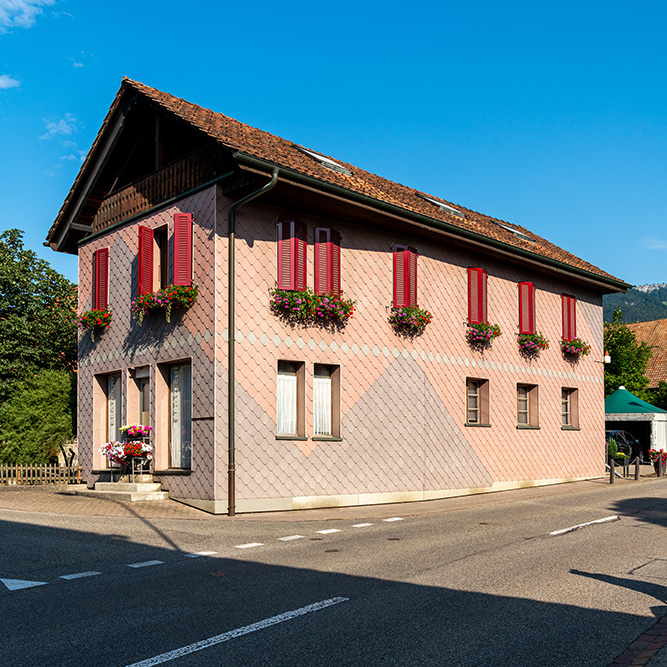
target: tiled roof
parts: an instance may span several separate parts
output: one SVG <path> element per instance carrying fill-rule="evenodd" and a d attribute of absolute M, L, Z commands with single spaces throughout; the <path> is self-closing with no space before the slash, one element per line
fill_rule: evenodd
<path fill-rule="evenodd" d="M 638 341 L 645 342 L 651 348 L 653 353 L 648 363 L 646 375 L 650 379 L 649 388 L 657 388 L 659 381 L 667 381 L 667 319 L 661 319 L 645 322 L 631 323 L 627 325 L 635 334 Z"/>
<path fill-rule="evenodd" d="M 571 266 L 603 280 L 623 284 L 621 280 L 538 236 L 523 227 L 484 215 L 435 195 L 427 195 L 417 190 L 391 181 L 334 158 L 345 170 L 337 171 L 325 166 L 307 154 L 292 142 L 240 122 L 234 119 L 124 77 L 121 88 L 76 181 L 49 234 L 50 239 L 66 207 L 111 116 L 111 112 L 126 89 L 132 89 L 163 109 L 194 127 L 225 147 L 251 157 L 260 159 L 315 179 L 325 184 L 337 186 L 353 194 L 369 197 L 382 203 L 396 206 L 408 212 L 416 213 L 483 236 L 524 251 Z M 465 219 L 424 200 L 423 195 L 439 200 L 464 214 Z M 505 225 L 533 239 L 533 243 L 500 226 Z"/>

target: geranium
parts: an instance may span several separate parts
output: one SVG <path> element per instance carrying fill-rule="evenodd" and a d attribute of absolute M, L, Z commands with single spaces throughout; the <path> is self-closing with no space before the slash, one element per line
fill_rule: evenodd
<path fill-rule="evenodd" d="M 121 442 L 111 441 L 104 444 L 99 450 L 109 461 L 121 464 L 126 464 L 133 458 L 143 458 L 147 460 L 152 460 L 152 448 L 150 444 L 139 441 L 133 441 Z"/>
<path fill-rule="evenodd" d="M 149 436 L 152 427 L 143 425 L 135 423 L 128 425 L 123 425 L 120 429 L 122 433 L 128 437 L 134 438 L 139 437 L 145 437 Z"/>
<path fill-rule="evenodd" d="M 660 461 L 664 467 L 667 462 L 667 452 L 663 450 L 651 449 L 647 452 L 652 463 L 656 463 Z"/>
<path fill-rule="evenodd" d="M 518 334 L 517 339 L 520 350 L 522 353 L 528 356 L 539 356 L 540 352 L 549 348 L 549 342 L 540 331 L 536 333 L 528 334 Z"/>
<path fill-rule="evenodd" d="M 479 323 L 468 323 L 467 328 L 466 335 L 469 345 L 474 348 L 485 349 L 491 347 L 492 341 L 496 338 L 503 334 L 499 325 L 481 322 Z"/>
<path fill-rule="evenodd" d="M 164 308 L 166 321 L 170 323 L 171 312 L 173 307 L 189 309 L 192 306 L 198 295 L 198 287 L 194 284 L 190 286 L 178 285 L 170 285 L 158 291 L 139 295 L 131 303 L 131 311 L 139 321 L 140 326 L 142 324 L 145 316 L 149 311 Z"/>
<path fill-rule="evenodd" d="M 570 340 L 561 340 L 561 350 L 565 355 L 575 359 L 577 359 L 588 354 L 591 349 L 590 345 L 578 338 Z"/>
<path fill-rule="evenodd" d="M 274 313 L 289 320 L 295 320 L 306 323 L 326 324 L 330 323 L 341 324 L 353 317 L 356 301 L 349 299 L 343 299 L 341 295 L 331 294 L 316 294 L 309 288 L 299 291 L 283 290 L 275 287 L 269 290 L 270 298 L 270 306 Z"/>
<path fill-rule="evenodd" d="M 83 330 L 90 330 L 91 334 L 91 340 L 95 341 L 95 333 L 97 329 L 104 330 L 110 326 L 112 319 L 112 313 L 108 307 L 103 309 L 92 309 L 81 314 L 78 319 L 78 327 Z"/>
<path fill-rule="evenodd" d="M 394 307 L 392 306 L 390 311 L 389 322 L 396 333 L 408 336 L 417 336 L 422 334 L 427 326 L 431 321 L 433 316 L 430 312 L 419 308 L 418 306 L 406 306 Z"/>

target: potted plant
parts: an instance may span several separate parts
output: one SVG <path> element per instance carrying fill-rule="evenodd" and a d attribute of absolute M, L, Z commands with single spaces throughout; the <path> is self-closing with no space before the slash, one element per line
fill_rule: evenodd
<path fill-rule="evenodd" d="M 91 339 L 94 343 L 96 331 L 102 331 L 109 327 L 113 318 L 112 315 L 112 311 L 107 307 L 103 309 L 92 309 L 81 314 L 78 319 L 78 327 L 84 331 L 90 330 L 91 335 Z"/>
<path fill-rule="evenodd" d="M 422 309 L 417 306 L 392 306 L 390 310 L 389 322 L 395 333 L 405 336 L 412 337 L 421 335 L 432 319 L 432 314 L 428 311 Z"/>
<path fill-rule="evenodd" d="M 146 315 L 150 311 L 160 309 L 164 309 L 166 322 L 170 322 L 171 313 L 173 308 L 179 308 L 188 309 L 193 305 L 198 295 L 198 287 L 193 283 L 191 286 L 179 285 L 170 285 L 158 291 L 139 295 L 131 303 L 131 310 L 141 325 Z"/>
<path fill-rule="evenodd" d="M 630 457 L 626 454 L 622 452 L 617 452 L 615 456 L 613 457 L 616 465 L 620 466 L 625 467 L 629 466 L 630 462 Z"/>
<path fill-rule="evenodd" d="M 561 340 L 561 350 L 565 357 L 575 361 L 584 356 L 588 355 L 591 348 L 589 344 L 578 338 L 570 340 Z"/>
<path fill-rule="evenodd" d="M 478 323 L 467 323 L 466 337 L 468 342 L 471 347 L 483 350 L 491 347 L 493 340 L 503 334 L 502 333 L 500 326 L 496 324 L 490 324 L 486 322 Z"/>
<path fill-rule="evenodd" d="M 316 294 L 309 288 L 299 291 L 279 289 L 275 287 L 269 290 L 270 300 L 269 304 L 274 314 L 291 322 L 300 322 L 306 324 L 330 325 L 329 324 L 341 325 L 353 317 L 356 301 L 351 299 L 344 299 L 341 294 L 330 293 L 326 294 Z"/>
<path fill-rule="evenodd" d="M 653 449 L 648 450 L 649 459 L 653 462 L 656 473 L 658 473 L 661 466 L 664 471 L 665 465 L 667 462 L 667 452 L 663 450 Z"/>
<path fill-rule="evenodd" d="M 517 335 L 517 341 L 521 353 L 529 357 L 536 357 L 540 355 L 540 352 L 549 348 L 549 341 L 540 331 L 535 333 L 529 334 L 524 333 Z"/>

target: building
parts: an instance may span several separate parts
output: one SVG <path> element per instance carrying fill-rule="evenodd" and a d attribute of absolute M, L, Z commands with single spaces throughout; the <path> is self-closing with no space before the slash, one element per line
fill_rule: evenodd
<path fill-rule="evenodd" d="M 109 329 L 79 338 L 79 459 L 89 486 L 109 475 L 100 445 L 117 438 L 120 422 L 146 421 L 153 426 L 154 474 L 171 497 L 211 512 L 226 513 L 421 500 L 587 478 L 604 473 L 604 404 L 602 350 L 602 294 L 626 289 L 627 284 L 526 230 L 379 177 L 126 78 L 46 239 L 54 250 L 79 254 L 80 312 L 108 305 L 114 315 Z M 269 292 L 276 285 L 292 295 L 306 287 L 357 301 L 353 317 L 326 327 L 275 314 Z M 149 313 L 141 325 L 131 314 L 132 300 L 173 284 L 187 288 L 194 281 L 199 293 L 190 309 L 174 309 L 169 323 L 162 312 Z M 433 314 L 421 336 L 400 336 L 389 323 L 391 306 L 417 306 Z M 468 343 L 467 322 L 499 324 L 503 333 L 488 346 Z M 516 341 L 518 332 L 542 332 L 552 344 L 538 356 L 523 355 Z M 586 340 L 592 352 L 576 361 L 560 351 L 561 338 Z"/>
<path fill-rule="evenodd" d="M 631 323 L 626 325 L 630 330 L 634 332 L 638 343 L 644 342 L 652 349 L 652 354 L 648 362 L 645 375 L 649 380 L 648 389 L 658 389 L 660 381 L 667 381 L 667 319 L 659 319 L 650 321 Z"/>

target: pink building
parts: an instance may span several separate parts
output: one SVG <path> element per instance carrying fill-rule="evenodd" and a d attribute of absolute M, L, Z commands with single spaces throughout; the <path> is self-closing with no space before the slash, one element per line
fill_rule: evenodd
<path fill-rule="evenodd" d="M 100 445 L 119 438 L 120 423 L 138 422 L 152 425 L 153 475 L 173 498 L 213 513 L 242 512 L 423 500 L 602 476 L 605 462 L 602 327 L 602 294 L 625 290 L 627 284 L 526 230 L 376 176 L 126 78 L 47 238 L 54 250 L 79 254 L 79 311 L 109 308 L 112 325 L 79 336 L 78 454 L 89 486 L 110 476 Z M 163 307 L 147 313 L 141 325 L 130 309 L 133 301 L 174 285 L 185 293 L 195 283 L 198 295 L 189 308 L 174 307 L 167 323 Z M 389 315 L 413 317 L 417 307 L 433 314 L 420 335 L 408 335 L 392 326 Z M 356 300 L 354 317 L 330 320 L 324 301 Z M 503 333 L 488 345 L 469 340 L 469 322 L 485 335 L 486 323 L 499 325 Z M 537 354 L 519 348 L 519 333 L 529 342 L 540 332 L 551 344 Z M 588 343 L 591 353 L 580 357 L 561 351 L 561 340 Z M 271 289 L 276 287 L 301 310 L 286 311 L 272 304 Z"/>

